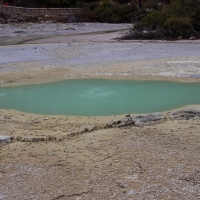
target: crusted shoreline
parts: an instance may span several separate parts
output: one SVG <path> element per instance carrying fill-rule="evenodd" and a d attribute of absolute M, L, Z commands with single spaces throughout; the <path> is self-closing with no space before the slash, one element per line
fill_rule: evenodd
<path fill-rule="evenodd" d="M 161 123 L 165 123 L 166 121 L 183 120 L 199 119 L 200 117 L 200 111 L 195 109 L 181 109 L 177 111 L 172 111 L 164 113 L 156 113 L 137 115 L 133 115 L 127 114 L 126 113 L 125 118 L 119 118 L 115 120 L 111 120 L 111 122 L 103 124 L 93 125 L 87 125 L 79 130 L 74 132 L 70 132 L 66 134 L 50 135 L 31 136 L 26 134 L 22 136 L 21 135 L 15 136 L 1 136 L 0 139 L 0 145 L 2 144 L 6 144 L 12 142 L 18 141 L 23 142 L 37 142 L 60 141 L 73 139 L 73 138 L 82 134 L 91 132 L 93 131 L 106 129 L 113 128 L 123 128 L 138 127 L 149 126 Z M 4 117 L 5 121 L 10 118 L 6 114 Z M 33 120 L 32 124 L 33 123 L 38 123 Z M 45 118 L 45 120 L 49 120 L 49 118 Z"/>

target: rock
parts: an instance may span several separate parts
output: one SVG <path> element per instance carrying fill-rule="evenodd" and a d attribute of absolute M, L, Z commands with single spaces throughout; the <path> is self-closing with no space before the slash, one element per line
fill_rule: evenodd
<path fill-rule="evenodd" d="M 135 122 L 131 117 L 130 115 L 129 117 L 123 118 L 125 119 L 117 120 L 116 120 L 106 125 L 107 128 L 111 128 L 118 127 L 118 128 L 127 126 L 131 126 L 135 124 Z"/>
<path fill-rule="evenodd" d="M 52 136 L 50 135 L 45 139 L 48 141 L 56 141 L 56 136 Z"/>
<path fill-rule="evenodd" d="M 33 137 L 29 136 L 17 136 L 16 139 L 17 141 L 24 142 L 37 142 L 46 141 L 46 137 L 41 137 L 43 136 L 39 137 L 41 136 L 35 137 L 34 135 Z"/>
<path fill-rule="evenodd" d="M 0 199 L 4 199 L 5 197 L 5 195 L 4 194 L 0 194 Z"/>
<path fill-rule="evenodd" d="M 78 135 L 78 133 L 76 132 L 72 132 L 68 134 L 64 137 L 68 139 L 70 138 Z"/>
<path fill-rule="evenodd" d="M 134 194 L 134 191 L 132 190 L 130 190 L 128 194 L 129 196 Z"/>
<path fill-rule="evenodd" d="M 134 122 L 135 120 L 135 125 L 148 125 L 152 124 L 159 123 L 163 122 L 165 117 L 164 116 L 162 113 L 156 113 L 152 114 L 140 115 L 133 118 Z"/>
<path fill-rule="evenodd" d="M 178 39 L 179 40 L 183 39 L 183 37 L 181 36 L 179 36 Z"/>
<path fill-rule="evenodd" d="M 122 123 L 122 120 L 117 120 L 112 122 L 111 122 L 107 124 L 107 128 L 110 128 L 117 127 L 118 124 Z"/>
<path fill-rule="evenodd" d="M 13 139 L 13 137 L 11 136 L 0 135 L 0 144 L 4 143 L 8 143 L 12 141 Z"/>
<path fill-rule="evenodd" d="M 24 31 L 14 31 L 14 33 L 20 33 L 18 34 L 23 33 L 24 33 Z"/>
<path fill-rule="evenodd" d="M 75 30 L 75 28 L 71 27 L 66 27 L 65 30 Z"/>
<path fill-rule="evenodd" d="M 188 119 L 186 120 L 193 118 L 199 118 L 200 116 L 200 111 L 198 111 L 194 109 L 186 109 L 182 110 L 173 112 L 168 112 L 167 115 L 168 115 L 170 119 L 175 120 Z"/>
<path fill-rule="evenodd" d="M 192 36 L 188 39 L 190 40 L 194 40 L 197 39 L 193 36 Z"/>
<path fill-rule="evenodd" d="M 56 137 L 56 141 L 58 142 L 63 141 L 63 138 L 61 137 Z"/>
<path fill-rule="evenodd" d="M 91 132 L 95 130 L 96 130 L 96 126 L 89 126 L 83 129 L 85 130 L 82 131 L 87 132 Z"/>
<path fill-rule="evenodd" d="M 0 135 L 0 140 L 2 141 L 6 140 L 10 138 L 10 136 Z"/>

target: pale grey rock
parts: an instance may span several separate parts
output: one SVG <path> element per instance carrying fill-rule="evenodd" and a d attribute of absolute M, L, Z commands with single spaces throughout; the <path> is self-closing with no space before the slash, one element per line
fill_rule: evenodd
<path fill-rule="evenodd" d="M 5 198 L 6 196 L 4 194 L 0 194 L 0 200 Z"/>
<path fill-rule="evenodd" d="M 135 120 L 135 125 L 148 125 L 152 124 L 161 123 L 164 121 L 165 117 L 162 113 L 154 113 L 152 114 L 140 115 L 133 117 L 134 122 Z"/>
<path fill-rule="evenodd" d="M 12 142 L 13 138 L 12 136 L 0 135 L 0 145 L 3 143 L 8 143 Z"/>
<path fill-rule="evenodd" d="M 12 137 L 10 136 L 0 135 L 0 141 L 4 141 L 10 139 Z"/>

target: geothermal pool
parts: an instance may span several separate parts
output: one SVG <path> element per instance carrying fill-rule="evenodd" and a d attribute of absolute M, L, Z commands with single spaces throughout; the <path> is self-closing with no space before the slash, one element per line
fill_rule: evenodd
<path fill-rule="evenodd" d="M 87 79 L 81 80 L 69 80 L 44 84 L 39 84 L 11 87 L 0 87 L 0 109 L 13 109 L 25 112 L 32 113 L 50 115 L 66 115 L 89 116 L 97 116 L 116 115 L 128 113 L 142 113 L 161 112 L 181 107 L 192 104 L 200 104 L 200 83 L 185 83 L 165 81 L 142 81 L 120 80 L 109 80 Z"/>

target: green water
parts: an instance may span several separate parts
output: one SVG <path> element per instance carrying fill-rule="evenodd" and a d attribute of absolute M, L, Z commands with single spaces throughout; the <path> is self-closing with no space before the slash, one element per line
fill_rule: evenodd
<path fill-rule="evenodd" d="M 4 87 L 0 88 L 0 109 L 14 109 L 31 113 L 57 115 L 63 114 L 66 115 L 89 116 L 96 116 L 115 115 L 129 113 L 142 113 L 159 112 L 173 109 L 192 104 L 200 104 L 200 83 L 185 83 L 161 81 L 138 81 L 116 80 L 69 80 L 44 84 L 20 86 L 16 87 Z"/>

